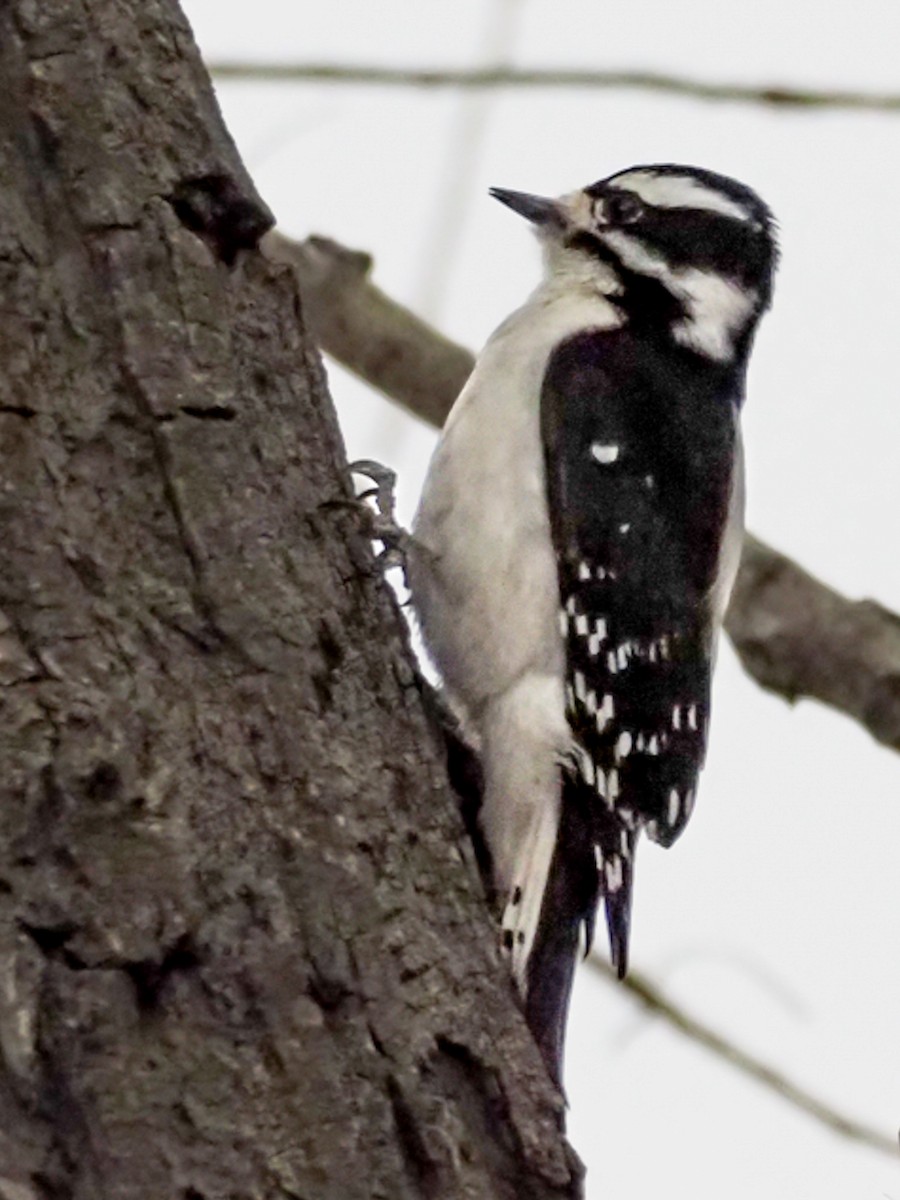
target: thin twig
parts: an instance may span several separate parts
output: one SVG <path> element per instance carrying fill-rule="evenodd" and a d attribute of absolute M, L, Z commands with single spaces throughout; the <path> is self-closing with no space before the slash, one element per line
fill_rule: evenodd
<path fill-rule="evenodd" d="M 496 88 L 564 88 L 636 90 L 673 94 L 695 99 L 747 103 L 784 108 L 831 109 L 885 112 L 900 111 L 900 94 L 831 89 L 809 89 L 777 85 L 747 85 L 706 81 L 662 73 L 641 71 L 608 71 L 584 69 L 537 69 L 507 67 L 446 69 L 412 68 L 314 63 L 220 61 L 210 64 L 211 75 L 222 80 L 295 82 L 435 88 L 489 89 Z"/>
<path fill-rule="evenodd" d="M 748 534 L 725 627 L 748 673 L 763 686 L 791 701 L 807 695 L 854 718 L 881 743 L 900 751 L 900 617 L 872 601 L 854 601 L 827 587 L 792 561 Z M 473 366 L 472 354 L 441 335 L 377 288 L 370 280 L 371 258 L 320 237 L 300 243 L 271 232 L 262 243 L 268 255 L 292 265 L 297 274 L 310 325 L 322 348 L 383 393 L 423 419 L 440 427 Z"/>
<path fill-rule="evenodd" d="M 598 955 L 591 955 L 588 960 L 590 966 L 598 975 L 624 990 L 648 1011 L 659 1016 L 685 1036 L 761 1084 L 835 1133 L 887 1154 L 896 1159 L 898 1155 L 898 1141 L 840 1112 L 790 1080 L 781 1072 L 753 1056 L 687 1013 L 667 997 L 658 986 L 639 973 L 631 970 L 623 981 L 619 981 L 613 968 Z"/>

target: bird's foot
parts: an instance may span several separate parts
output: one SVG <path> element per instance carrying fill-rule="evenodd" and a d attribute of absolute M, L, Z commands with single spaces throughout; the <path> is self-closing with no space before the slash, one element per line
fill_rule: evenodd
<path fill-rule="evenodd" d="M 361 503 L 366 516 L 365 533 L 371 540 L 380 542 L 383 548 L 376 558 L 384 570 L 399 566 L 403 571 L 406 586 L 407 551 L 411 540 L 410 534 L 396 520 L 394 491 L 397 472 L 373 460 L 358 460 L 350 464 L 350 473 L 365 476 L 375 485 L 359 493 L 357 499 Z"/>

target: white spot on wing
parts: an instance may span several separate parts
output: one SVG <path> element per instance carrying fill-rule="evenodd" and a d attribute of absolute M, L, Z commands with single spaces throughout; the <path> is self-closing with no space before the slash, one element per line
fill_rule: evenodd
<path fill-rule="evenodd" d="M 583 779 L 589 786 L 594 787 L 596 775 L 595 769 L 595 765 L 591 757 L 583 748 L 579 748 L 580 772 Z"/>
<path fill-rule="evenodd" d="M 586 615 L 582 614 L 578 614 L 575 619 L 575 631 L 577 635 L 583 637 L 587 636 L 589 623 Z"/>
<path fill-rule="evenodd" d="M 610 464 L 614 462 L 619 458 L 620 448 L 617 444 L 611 444 L 605 445 L 594 441 L 591 446 L 591 454 L 596 461 L 604 465 Z"/>
<path fill-rule="evenodd" d="M 633 744 L 633 739 L 631 733 L 627 731 L 623 731 L 618 738 L 615 747 L 615 754 L 617 761 L 620 761 L 628 756 L 631 752 Z"/>
<path fill-rule="evenodd" d="M 584 581 L 590 580 L 591 576 L 590 567 L 586 561 L 582 560 L 579 564 L 578 571 L 578 576 L 579 580 Z"/>
<path fill-rule="evenodd" d="M 669 794 L 667 812 L 668 825 L 672 825 L 677 821 L 680 809 L 680 798 L 677 789 L 672 788 Z"/>

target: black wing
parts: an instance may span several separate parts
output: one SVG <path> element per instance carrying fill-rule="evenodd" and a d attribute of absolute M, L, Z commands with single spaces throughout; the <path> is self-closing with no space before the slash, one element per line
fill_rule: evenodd
<path fill-rule="evenodd" d="M 678 836 L 690 815 L 706 747 L 712 651 L 709 598 L 717 577 L 733 485 L 739 384 L 728 370 L 640 338 L 627 329 L 579 334 L 561 345 L 550 358 L 542 387 L 541 416 L 549 509 L 560 582 L 560 629 L 565 641 L 567 712 L 577 756 L 564 783 L 560 846 L 549 881 L 529 974 L 537 994 L 540 974 L 572 947 L 580 923 L 590 932 L 599 895 L 604 897 L 613 961 L 621 977 L 626 969 L 634 846 L 640 828 L 666 846 Z M 562 1005 L 564 1011 L 574 963 L 569 962 Z M 554 1003 L 546 996 L 535 1003 L 551 1012 Z"/>

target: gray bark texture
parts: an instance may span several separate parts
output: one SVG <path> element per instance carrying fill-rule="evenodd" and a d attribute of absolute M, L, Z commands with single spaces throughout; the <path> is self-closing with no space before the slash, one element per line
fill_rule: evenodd
<path fill-rule="evenodd" d="M 0 845 L 0 1200 L 329 1200 L 578 1197 L 581 1168 L 561 1135 L 562 1106 L 516 1008 L 439 747 L 424 712 L 400 617 L 360 531 L 340 439 L 316 353 L 306 337 L 293 274 L 255 249 L 270 220 L 225 131 L 187 25 L 171 0 L 0 0 Z"/>

